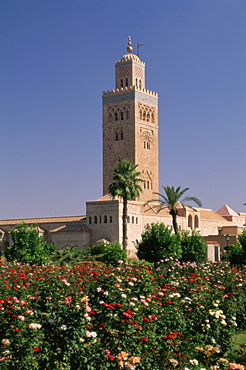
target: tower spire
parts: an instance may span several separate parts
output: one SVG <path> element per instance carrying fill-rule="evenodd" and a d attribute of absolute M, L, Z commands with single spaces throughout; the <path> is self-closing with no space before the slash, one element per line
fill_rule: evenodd
<path fill-rule="evenodd" d="M 133 50 L 133 47 L 130 45 L 132 45 L 131 38 L 132 37 L 128 36 L 128 45 L 127 50 L 130 54 Z"/>

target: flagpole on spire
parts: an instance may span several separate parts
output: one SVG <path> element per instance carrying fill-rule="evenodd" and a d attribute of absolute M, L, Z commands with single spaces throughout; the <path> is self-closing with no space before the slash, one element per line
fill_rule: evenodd
<path fill-rule="evenodd" d="M 138 42 L 137 47 L 137 54 L 138 58 L 139 56 L 140 47 L 145 46 L 145 45 Z"/>

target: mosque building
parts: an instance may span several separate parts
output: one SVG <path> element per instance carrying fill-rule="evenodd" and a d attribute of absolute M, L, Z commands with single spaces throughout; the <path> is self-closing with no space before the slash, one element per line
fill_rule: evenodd
<path fill-rule="evenodd" d="M 122 199 L 118 198 L 113 199 L 108 193 L 108 188 L 111 181 L 112 172 L 111 168 L 117 166 L 117 161 L 125 159 L 130 160 L 140 173 L 144 182 L 142 186 L 143 191 L 138 200 L 128 201 L 128 246 L 127 250 L 129 258 L 136 258 L 135 240 L 140 239 L 146 225 L 151 223 L 162 222 L 166 225 L 172 225 L 172 218 L 167 209 L 162 209 L 159 213 L 149 200 L 153 198 L 153 192 L 159 192 L 158 167 L 159 162 L 158 153 L 158 94 L 146 88 L 145 83 L 145 63 L 136 55 L 132 53 L 131 41 L 129 37 L 127 52 L 115 65 L 115 89 L 108 91 L 104 91 L 102 96 L 103 104 L 103 195 L 100 199 L 86 202 L 86 215 L 80 216 L 42 218 L 26 219 L 0 220 L 0 242 L 1 250 L 4 249 L 4 240 L 10 241 L 9 230 L 22 221 L 28 224 L 38 224 L 39 233 L 43 235 L 46 241 L 53 242 L 58 249 L 75 246 L 84 248 L 100 241 L 112 242 L 117 241 L 122 242 L 122 220 L 123 204 Z M 208 248 L 208 257 L 212 260 L 219 260 L 219 252 L 227 243 L 225 236 L 230 237 L 230 244 L 236 243 L 237 237 L 246 226 L 246 214 L 233 211 L 229 206 L 223 205 L 217 212 L 208 209 L 193 207 L 179 208 L 177 220 L 179 230 L 198 230 L 206 241 Z"/>

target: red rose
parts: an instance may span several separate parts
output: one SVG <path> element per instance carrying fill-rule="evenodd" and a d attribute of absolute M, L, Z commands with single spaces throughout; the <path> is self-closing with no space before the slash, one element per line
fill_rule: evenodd
<path fill-rule="evenodd" d="M 145 318 L 144 316 L 143 321 L 148 322 L 150 322 L 150 319 L 149 318 Z"/>
<path fill-rule="evenodd" d="M 148 342 L 148 339 L 145 337 L 144 337 L 139 340 L 143 342 Z"/>

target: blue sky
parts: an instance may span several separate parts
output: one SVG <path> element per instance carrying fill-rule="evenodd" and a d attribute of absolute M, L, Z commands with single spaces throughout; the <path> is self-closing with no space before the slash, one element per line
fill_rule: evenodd
<path fill-rule="evenodd" d="M 140 57 L 146 64 L 146 88 L 159 93 L 159 137 L 160 185 L 190 187 L 189 195 L 198 197 L 206 208 L 217 210 L 225 203 L 238 212 L 246 212 L 246 154 L 246 0 L 128 0 L 120 2 L 113 0 L 0 0 L 0 33 L 1 45 L 0 68 L 0 116 L 1 138 L 0 149 L 1 167 L 0 219 L 73 215 L 85 214 L 85 200 L 94 200 L 102 196 L 102 110 L 101 99 L 102 91 L 114 88 L 114 62 L 119 60 L 126 52 L 127 36 L 131 35 L 135 53 L 137 41 L 144 44 L 140 51 Z"/>

